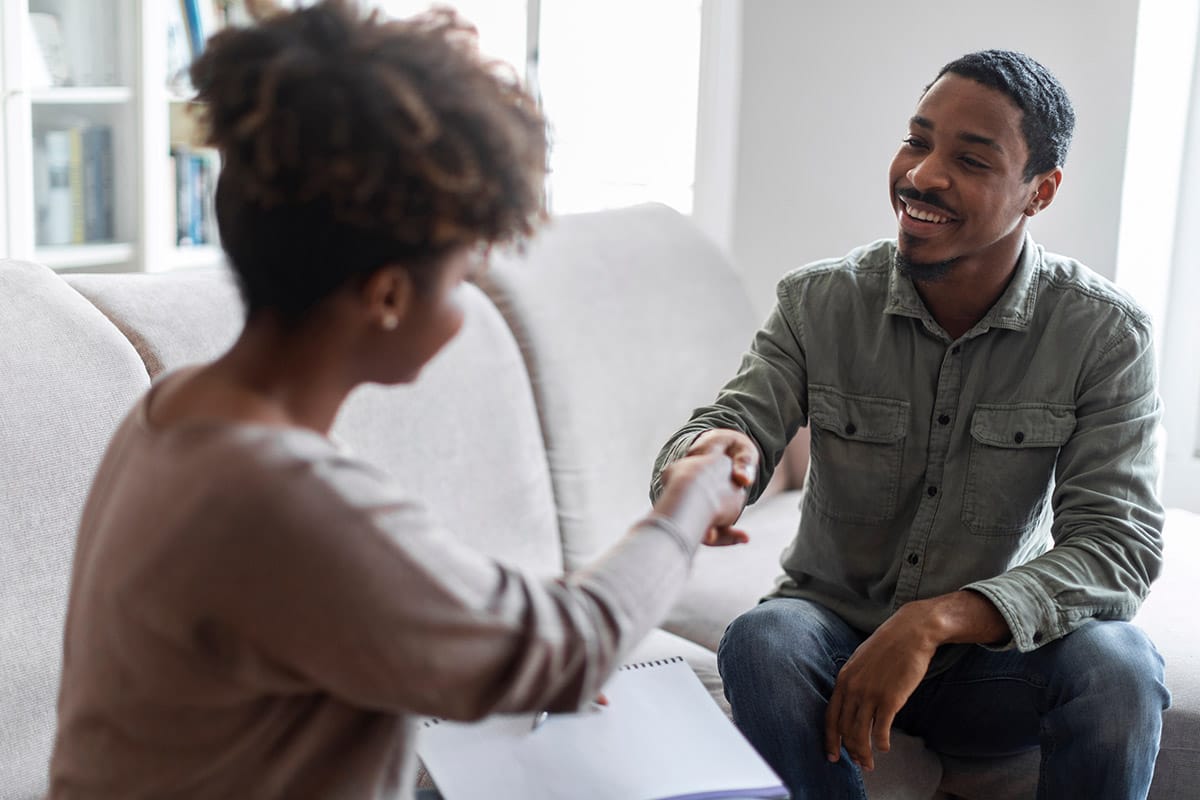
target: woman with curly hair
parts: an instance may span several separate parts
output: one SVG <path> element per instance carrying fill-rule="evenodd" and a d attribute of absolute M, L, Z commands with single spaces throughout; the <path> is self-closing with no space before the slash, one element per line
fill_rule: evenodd
<path fill-rule="evenodd" d="M 537 582 L 439 534 L 417 497 L 331 444 L 329 431 L 346 396 L 361 383 L 410 383 L 463 324 L 460 288 L 488 247 L 530 237 L 544 215 L 545 125 L 535 104 L 510 75 L 478 57 L 472 29 L 445 10 L 399 22 L 365 14 L 347 0 L 328 0 L 214 36 L 191 70 L 210 140 L 224 158 L 215 200 L 221 239 L 246 304 L 246 324 L 232 348 L 211 363 L 176 370 L 158 379 L 121 424 L 99 469 L 81 520 L 69 603 L 50 798 L 378 798 L 412 796 L 415 715 L 474 718 L 497 711 L 574 709 L 594 697 L 623 654 L 667 612 L 699 543 L 724 544 L 745 539 L 732 528 L 752 476 L 724 455 L 680 460 L 655 508 L 593 566 L 558 580 Z"/>

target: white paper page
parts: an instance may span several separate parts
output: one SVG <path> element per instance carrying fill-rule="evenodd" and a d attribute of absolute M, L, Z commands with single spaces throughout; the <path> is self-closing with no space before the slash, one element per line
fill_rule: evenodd
<path fill-rule="evenodd" d="M 784 797 L 781 782 L 716 705 L 687 663 L 681 660 L 621 669 L 604 687 L 610 706 L 574 714 L 552 714 L 538 730 L 531 730 L 532 714 L 495 716 L 478 723 L 441 722 L 421 730 L 416 747 L 445 800 L 561 800 L 655 800 L 678 797 L 752 796 L 754 790 L 777 789 L 759 796 Z"/>

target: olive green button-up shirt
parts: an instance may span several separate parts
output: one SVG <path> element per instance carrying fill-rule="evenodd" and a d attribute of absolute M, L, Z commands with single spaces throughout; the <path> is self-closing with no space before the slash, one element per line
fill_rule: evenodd
<path fill-rule="evenodd" d="M 771 595 L 807 598 L 823 604 L 860 630 L 871 632 L 904 603 L 969 587 L 992 600 L 1011 628 L 1011 645 L 1025 652 L 1061 637 L 1090 619 L 1129 619 L 1161 569 L 1163 510 L 1156 496 L 1156 433 L 1160 412 L 1149 319 L 1126 294 L 1076 261 L 1046 252 L 1027 236 L 1016 272 L 1006 290 L 982 320 L 958 339 L 951 339 L 931 316 L 912 283 L 894 268 L 895 240 L 880 240 L 837 259 L 817 262 L 788 273 L 778 284 L 776 306 L 757 334 L 735 377 L 665 445 L 655 466 L 653 493 L 658 493 L 660 472 L 708 428 L 734 428 L 751 436 L 762 451 L 761 471 L 751 499 L 757 497 L 793 434 L 803 424 L 811 428 L 811 458 L 797 536 L 781 557 L 784 574 Z"/>

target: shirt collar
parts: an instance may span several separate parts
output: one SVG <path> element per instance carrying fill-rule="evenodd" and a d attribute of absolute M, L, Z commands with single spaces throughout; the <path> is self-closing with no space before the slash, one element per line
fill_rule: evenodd
<path fill-rule="evenodd" d="M 981 332 L 991 327 L 998 327 L 1021 331 L 1028 330 L 1032 319 L 1037 295 L 1037 279 L 1041 262 L 1041 250 L 1026 232 L 1023 247 L 1019 256 L 1016 269 L 1009 285 L 973 330 Z M 894 254 L 890 273 L 887 300 L 883 313 L 917 318 L 933 324 L 933 320 L 920 297 L 911 279 L 904 276 L 895 268 Z"/>

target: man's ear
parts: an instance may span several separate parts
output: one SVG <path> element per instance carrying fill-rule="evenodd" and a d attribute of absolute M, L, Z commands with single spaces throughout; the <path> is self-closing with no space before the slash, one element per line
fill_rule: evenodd
<path fill-rule="evenodd" d="M 1043 210 L 1052 203 L 1064 177 L 1061 168 L 1057 168 L 1034 180 L 1034 193 L 1029 203 L 1024 210 L 1025 215 L 1031 217 Z"/>
<path fill-rule="evenodd" d="M 367 280 L 362 289 L 361 296 L 369 319 L 372 325 L 386 331 L 395 330 L 410 311 L 414 296 L 414 287 L 408 271 L 398 266 L 386 266 L 374 272 Z"/>

